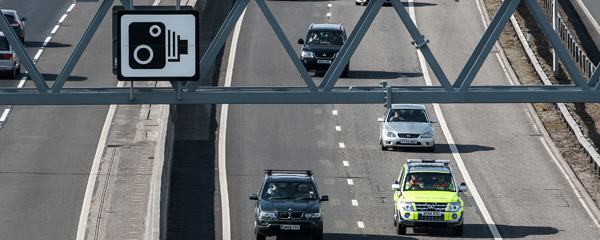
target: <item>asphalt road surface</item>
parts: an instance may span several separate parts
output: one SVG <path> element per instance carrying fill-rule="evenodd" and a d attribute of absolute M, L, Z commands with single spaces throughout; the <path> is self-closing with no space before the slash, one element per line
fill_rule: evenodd
<path fill-rule="evenodd" d="M 227 114 L 227 131 L 225 145 L 226 153 L 231 239 L 251 239 L 253 234 L 253 201 L 248 200 L 248 194 L 256 192 L 262 179 L 264 169 L 313 169 L 322 194 L 330 195 L 331 201 L 323 203 L 325 215 L 325 239 L 396 239 L 392 225 L 393 207 L 391 184 L 398 176 L 401 165 L 409 158 L 450 159 L 460 181 L 473 182 L 464 198 L 467 202 L 464 238 L 535 238 L 560 239 L 567 238 L 590 239 L 598 237 L 598 226 L 593 222 L 554 160 L 555 156 L 549 150 L 552 143 L 547 141 L 526 104 L 461 104 L 427 105 L 429 112 L 441 122 L 435 125 L 437 146 L 435 154 L 411 150 L 381 151 L 378 142 L 378 118 L 386 111 L 382 105 L 230 105 Z M 338 80 L 338 85 L 376 85 L 384 79 L 391 85 L 424 85 L 428 78 L 407 32 L 392 7 L 383 7 L 350 62 L 350 78 Z M 417 24 L 422 34 L 431 41 L 430 47 L 449 79 L 454 80 L 485 30 L 477 1 L 415 1 L 414 6 Z M 240 32 L 231 86 L 304 86 L 303 82 L 272 30 L 255 3 L 251 3 L 246 11 Z M 299 38 L 304 38 L 310 23 L 342 23 L 350 32 L 364 8 L 349 1 L 268 1 L 268 5 L 292 44 Z M 493 49 L 472 85 L 514 85 Z M 409 230 L 409 238 L 453 238 L 448 230 Z M 439 85 L 431 72 L 433 85 Z M 352 206 L 352 200 L 357 200 L 358 206 Z M 348 185 L 348 179 L 353 179 L 353 185 Z M 222 213 L 216 210 L 216 218 Z"/>

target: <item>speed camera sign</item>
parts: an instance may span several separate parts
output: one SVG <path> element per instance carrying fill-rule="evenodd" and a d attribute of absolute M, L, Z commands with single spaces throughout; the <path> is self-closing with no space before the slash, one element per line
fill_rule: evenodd
<path fill-rule="evenodd" d="M 157 80 L 182 80 L 193 81 L 198 80 L 199 73 L 198 24 L 198 11 L 192 10 L 168 11 L 129 11 L 123 10 L 117 12 L 117 39 L 118 43 L 117 52 L 117 73 L 118 80 L 136 81 Z"/>

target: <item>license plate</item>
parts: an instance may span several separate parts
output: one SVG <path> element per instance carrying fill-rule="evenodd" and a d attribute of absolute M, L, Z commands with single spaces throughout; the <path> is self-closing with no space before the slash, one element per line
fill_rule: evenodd
<path fill-rule="evenodd" d="M 283 230 L 300 230 L 300 225 L 280 225 L 280 229 Z"/>
<path fill-rule="evenodd" d="M 330 60 L 317 60 L 317 63 L 324 64 L 330 64 L 333 62 Z"/>
<path fill-rule="evenodd" d="M 400 143 L 405 144 L 416 144 L 417 142 L 417 140 L 406 140 L 402 139 L 401 138 Z"/>
<path fill-rule="evenodd" d="M 441 212 L 435 211 L 425 211 L 421 214 L 424 216 L 441 216 Z"/>

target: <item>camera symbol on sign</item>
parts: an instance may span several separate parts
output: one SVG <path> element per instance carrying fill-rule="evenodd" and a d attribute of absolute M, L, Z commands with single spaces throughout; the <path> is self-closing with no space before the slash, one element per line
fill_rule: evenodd
<path fill-rule="evenodd" d="M 188 54 L 188 40 L 182 40 L 180 35 L 177 35 L 175 31 L 167 29 L 163 23 L 159 22 L 132 22 L 129 27 L 129 65 L 131 69 L 164 69 L 168 62 L 180 62 L 180 58 L 182 54 Z"/>

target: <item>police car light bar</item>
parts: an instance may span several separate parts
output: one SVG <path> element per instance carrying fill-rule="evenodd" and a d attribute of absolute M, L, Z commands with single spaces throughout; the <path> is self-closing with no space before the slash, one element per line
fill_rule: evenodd
<path fill-rule="evenodd" d="M 450 160 L 443 160 L 425 159 L 407 159 L 407 163 L 440 163 L 449 164 L 450 162 Z"/>

